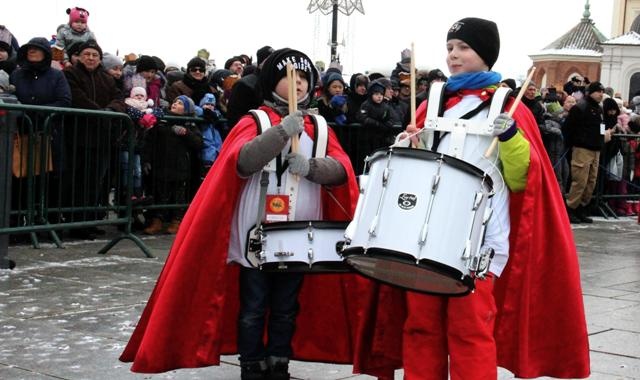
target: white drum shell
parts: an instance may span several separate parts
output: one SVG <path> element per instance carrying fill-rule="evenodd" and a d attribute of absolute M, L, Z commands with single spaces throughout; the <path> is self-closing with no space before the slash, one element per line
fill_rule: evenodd
<path fill-rule="evenodd" d="M 466 248 L 471 256 L 479 251 L 483 239 L 482 221 L 492 186 L 484 181 L 480 170 L 474 167 L 461 169 L 459 160 L 446 156 L 442 164 L 436 159 L 443 155 L 424 151 L 420 155 L 400 147 L 389 155 L 387 151 L 379 151 L 372 156 L 365 186 L 360 195 L 357 215 L 347 229 L 348 248 L 361 248 L 365 251 L 373 248 L 412 256 L 416 263 L 424 259 L 444 265 L 460 273 L 461 277 L 470 274 L 463 256 Z M 426 240 L 420 245 L 421 233 L 426 220 L 434 178 L 438 173 L 440 178 L 432 200 L 433 204 L 426 231 Z M 477 209 L 473 210 L 477 191 L 485 196 Z M 415 198 L 415 204 L 400 206 L 400 198 Z M 383 173 L 388 166 L 388 175 L 386 187 L 383 193 Z M 373 220 L 377 220 L 377 225 L 372 226 Z M 369 232 L 374 227 L 373 235 Z M 379 203 L 381 207 L 378 214 Z"/>

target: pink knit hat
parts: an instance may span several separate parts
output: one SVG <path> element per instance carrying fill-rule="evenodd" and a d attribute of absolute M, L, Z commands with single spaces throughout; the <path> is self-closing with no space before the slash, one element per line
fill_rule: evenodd
<path fill-rule="evenodd" d="M 72 22 L 80 21 L 86 23 L 87 23 L 89 14 L 89 12 L 85 9 L 79 7 L 75 7 L 73 8 L 68 8 L 66 11 L 67 14 L 69 14 L 69 24 L 74 23 Z"/>

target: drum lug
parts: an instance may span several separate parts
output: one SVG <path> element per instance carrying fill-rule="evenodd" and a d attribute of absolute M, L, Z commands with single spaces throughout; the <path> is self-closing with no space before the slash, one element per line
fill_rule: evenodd
<path fill-rule="evenodd" d="M 475 196 L 474 203 L 472 210 L 475 211 L 479 208 L 484 198 L 484 194 L 481 192 L 476 192 Z"/>
<path fill-rule="evenodd" d="M 314 249 L 310 248 L 308 250 L 309 268 L 312 268 L 314 256 L 313 250 Z"/>
<path fill-rule="evenodd" d="M 309 242 L 313 241 L 313 226 L 311 222 L 309 222 L 308 227 L 307 235 L 308 239 Z"/>
<path fill-rule="evenodd" d="M 479 255 L 472 257 L 468 263 L 468 269 L 473 272 L 475 277 L 479 279 L 484 279 L 489 269 L 490 263 L 495 253 L 494 248 L 486 247 L 481 249 Z"/>

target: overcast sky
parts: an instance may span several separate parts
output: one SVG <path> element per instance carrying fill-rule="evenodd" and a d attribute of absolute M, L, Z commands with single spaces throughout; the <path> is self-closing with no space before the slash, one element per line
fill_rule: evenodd
<path fill-rule="evenodd" d="M 58 0 L 10 0 L 3 3 L 3 17 L 0 21 L 23 43 L 36 36 L 48 36 L 55 34 L 57 26 L 68 21 L 65 9 L 78 5 L 90 11 L 88 26 L 95 34 L 104 51 L 122 55 L 131 52 L 160 56 L 165 62 L 174 62 L 184 65 L 201 47 L 209 50 L 218 67 L 222 67 L 227 58 L 243 53 L 253 56 L 258 48 L 268 44 L 275 48 L 290 47 L 304 51 L 314 60 L 330 61 L 330 48 L 331 16 L 307 12 L 308 0 L 219 0 L 177 2 L 105 0 L 62 1 Z M 500 56 L 494 69 L 507 77 L 522 77 L 531 63 L 528 54 L 537 52 L 580 22 L 584 8 L 585 0 L 543 0 L 531 1 L 459 0 L 453 1 L 361 0 L 366 14 L 355 13 L 348 17 L 340 15 L 338 25 L 338 40 L 346 44 L 338 48 L 345 74 L 375 70 L 392 70 L 400 57 L 400 51 L 414 43 L 418 68 L 430 69 L 438 67 L 447 72 L 445 62 L 445 44 L 446 32 L 452 23 L 463 17 L 479 17 L 491 19 L 498 24 L 502 42 Z M 611 37 L 612 0 L 590 0 L 591 17 L 604 36 Z"/>

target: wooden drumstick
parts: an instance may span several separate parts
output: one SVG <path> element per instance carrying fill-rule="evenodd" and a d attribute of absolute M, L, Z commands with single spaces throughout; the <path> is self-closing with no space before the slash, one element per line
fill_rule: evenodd
<path fill-rule="evenodd" d="M 294 114 L 297 110 L 297 93 L 296 76 L 297 74 L 292 64 L 288 61 L 287 66 L 288 94 L 288 98 L 289 114 Z M 291 151 L 294 153 L 298 153 L 299 149 L 299 137 L 297 134 L 291 137 Z"/>
<path fill-rule="evenodd" d="M 508 113 L 508 117 L 512 117 L 526 90 L 530 81 L 531 81 L 533 74 L 536 69 L 535 65 L 531 70 L 528 76 L 522 86 L 517 96 Z M 499 140 L 497 136 L 493 139 L 491 144 L 484 154 L 484 158 L 489 158 L 497 146 Z"/>
<path fill-rule="evenodd" d="M 416 82 L 415 61 L 414 44 L 412 41 L 411 46 L 410 79 L 410 92 L 411 90 L 410 99 L 410 117 L 411 117 L 410 121 L 412 125 L 416 126 Z"/>

